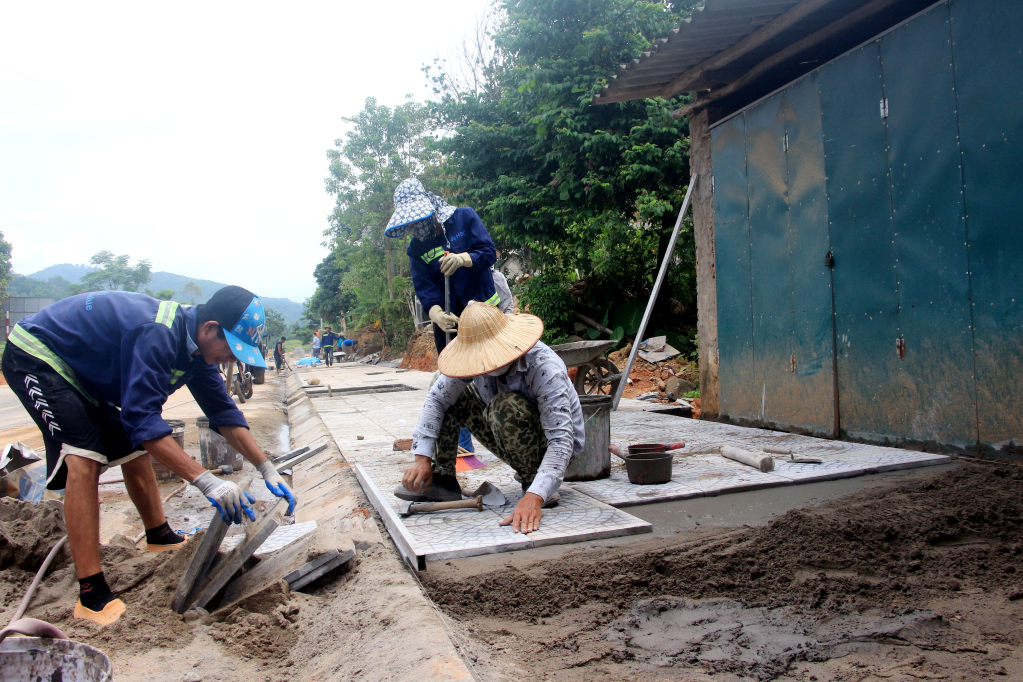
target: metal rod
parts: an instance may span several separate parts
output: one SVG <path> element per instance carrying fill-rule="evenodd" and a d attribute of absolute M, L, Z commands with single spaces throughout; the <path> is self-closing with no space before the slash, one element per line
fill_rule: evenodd
<path fill-rule="evenodd" d="M 672 258 L 678 235 L 685 216 L 688 210 L 692 194 L 698 180 L 698 174 L 693 174 L 691 179 L 670 240 L 643 317 L 634 340 L 627 363 L 615 394 L 612 410 L 616 410 L 623 394 L 636 357 L 654 306 L 667 271 L 667 267 Z"/>
<path fill-rule="evenodd" d="M 445 275 L 445 313 L 451 313 L 450 287 L 450 277 Z M 453 335 L 449 332 L 445 332 L 445 344 L 450 343 Z"/>

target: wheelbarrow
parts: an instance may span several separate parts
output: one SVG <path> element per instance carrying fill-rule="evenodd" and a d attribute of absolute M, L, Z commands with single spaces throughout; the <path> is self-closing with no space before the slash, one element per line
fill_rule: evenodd
<path fill-rule="evenodd" d="M 615 364 L 602 355 L 616 345 L 618 340 L 598 340 L 596 341 L 582 341 L 551 346 L 552 350 L 559 356 L 568 368 L 578 367 L 574 385 L 578 395 L 614 394 L 623 375 Z"/>

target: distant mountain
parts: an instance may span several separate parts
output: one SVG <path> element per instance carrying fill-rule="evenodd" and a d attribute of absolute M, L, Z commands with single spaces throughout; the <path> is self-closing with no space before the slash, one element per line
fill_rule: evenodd
<path fill-rule="evenodd" d="M 152 280 L 144 287 L 156 292 L 169 288 L 177 293 L 172 300 L 187 303 L 192 301 L 180 293 L 187 282 L 194 282 L 202 291 L 202 296 L 196 299 L 194 303 L 204 303 L 218 290 L 227 284 L 209 280 L 192 278 L 172 273 L 160 271 L 152 273 Z M 79 283 L 82 276 L 95 269 L 88 265 L 61 264 L 50 266 L 26 277 L 30 280 L 43 280 L 43 284 L 57 277 L 61 277 L 71 283 Z M 261 296 L 261 300 L 265 307 L 274 309 L 283 315 L 286 324 L 292 324 L 301 318 L 303 311 L 303 305 L 290 299 Z M 21 280 L 19 290 L 35 289 L 34 283 Z M 16 293 L 12 290 L 12 295 L 28 295 Z M 35 295 L 53 295 L 51 294 L 31 294 Z"/>
<path fill-rule="evenodd" d="M 71 283 L 78 283 L 85 274 L 96 269 L 91 266 L 83 264 L 74 264 L 67 263 L 63 264 L 53 265 L 37 272 L 25 276 L 35 279 L 47 280 L 59 276 Z"/>

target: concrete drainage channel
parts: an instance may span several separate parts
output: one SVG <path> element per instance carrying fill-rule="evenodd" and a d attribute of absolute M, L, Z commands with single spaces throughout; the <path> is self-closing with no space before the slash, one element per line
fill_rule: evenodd
<path fill-rule="evenodd" d="M 449 618 L 439 612 L 421 588 L 416 577 L 408 571 L 349 466 L 316 411 L 302 376 L 291 372 L 285 383 L 292 448 L 309 447 L 311 453 L 326 444 L 326 448 L 292 466 L 294 488 L 300 502 L 296 515 L 296 523 L 315 521 L 320 525 L 333 524 L 337 538 L 349 537 L 358 545 L 368 545 L 343 592 L 311 623 L 317 635 L 299 641 L 291 655 L 295 659 L 309 659 L 299 678 L 364 679 L 469 680 L 474 679 L 449 636 Z M 388 386 L 369 389 L 413 390 L 409 387 Z"/>

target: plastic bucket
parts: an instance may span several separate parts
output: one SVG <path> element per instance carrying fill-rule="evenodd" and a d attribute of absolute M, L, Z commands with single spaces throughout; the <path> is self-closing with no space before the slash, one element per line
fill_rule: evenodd
<path fill-rule="evenodd" d="M 150 456 L 150 461 L 155 474 L 158 480 L 175 480 L 181 478 L 154 458 Z M 172 429 L 172 437 L 179 446 L 184 450 L 184 433 L 186 425 L 185 420 L 166 420 Z"/>
<path fill-rule="evenodd" d="M 585 444 L 583 451 L 575 455 L 567 468 L 564 481 L 584 481 L 608 478 L 611 470 L 610 437 L 610 415 L 613 399 L 610 395 L 584 395 L 579 397 L 584 420 Z"/>
<path fill-rule="evenodd" d="M 222 436 L 210 428 L 208 417 L 198 417 L 196 423 L 199 430 L 200 446 L 200 457 L 202 466 L 208 470 L 217 469 L 223 465 L 230 465 L 237 471 L 241 471 L 244 460 L 241 454 L 236 451 Z"/>
<path fill-rule="evenodd" d="M 663 484 L 671 480 L 673 469 L 673 456 L 669 454 L 652 454 L 643 454 L 631 455 L 626 458 L 626 468 L 630 483 L 638 485 Z"/>
<path fill-rule="evenodd" d="M 60 680 L 64 682 L 109 682 L 113 680 L 111 663 L 103 652 L 87 645 L 69 640 L 31 637 L 9 637 L 0 642 L 0 679 L 4 682 L 36 682 L 40 680 Z"/>

